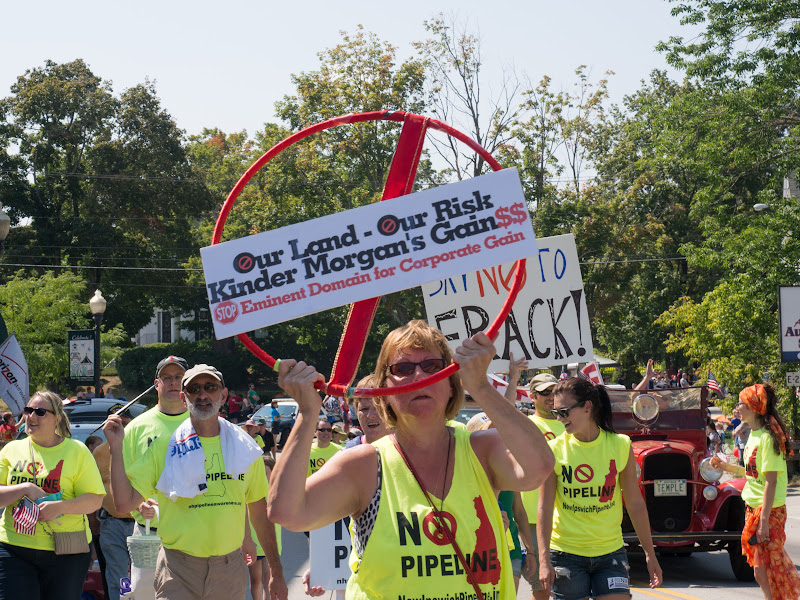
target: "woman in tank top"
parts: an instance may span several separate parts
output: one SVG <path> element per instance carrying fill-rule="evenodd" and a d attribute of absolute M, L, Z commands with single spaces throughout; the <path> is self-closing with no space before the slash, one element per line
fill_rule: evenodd
<path fill-rule="evenodd" d="M 320 400 L 313 383 L 325 380 L 313 367 L 290 359 L 280 362 L 279 383 L 299 404 L 299 413 L 288 442 L 274 472 L 269 497 L 270 519 L 294 531 L 321 527 L 349 515 L 353 518 L 353 550 L 350 561 L 353 572 L 347 587 L 348 599 L 415 598 L 463 594 L 503 600 L 515 599 L 509 555 L 496 496 L 499 490 L 521 491 L 536 488 L 553 468 L 552 455 L 540 430 L 492 387 L 485 375 L 496 351 L 488 337 L 480 333 L 465 341 L 453 355 L 443 334 L 422 321 L 413 321 L 389 334 L 379 353 L 374 374 L 376 387 L 389 388 L 428 378 L 453 360 L 460 365 L 460 372 L 415 391 L 375 398 L 375 404 L 392 433 L 373 444 L 364 444 L 335 456 L 310 478 L 305 477 Z M 495 425 L 496 430 L 467 433 L 444 425 L 459 411 L 466 387 Z"/>

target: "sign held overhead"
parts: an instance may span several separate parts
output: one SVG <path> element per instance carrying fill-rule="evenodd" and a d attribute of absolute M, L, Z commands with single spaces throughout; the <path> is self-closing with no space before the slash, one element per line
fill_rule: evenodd
<path fill-rule="evenodd" d="M 201 249 L 206 285 L 216 337 L 224 338 L 327 309 L 405 289 L 446 277 L 454 277 L 478 268 L 484 268 L 536 254 L 537 248 L 517 169 L 507 169 L 471 179 L 427 190 Z"/>

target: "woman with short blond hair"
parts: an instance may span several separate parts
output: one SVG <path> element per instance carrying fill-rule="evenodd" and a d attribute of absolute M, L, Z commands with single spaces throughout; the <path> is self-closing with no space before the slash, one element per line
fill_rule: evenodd
<path fill-rule="evenodd" d="M 496 498 L 500 489 L 525 490 L 536 488 L 553 466 L 553 458 L 539 429 L 491 386 L 485 374 L 496 352 L 491 340 L 482 332 L 465 341 L 453 355 L 443 334 L 422 321 L 414 321 L 388 334 L 376 362 L 375 384 L 385 389 L 375 403 L 393 434 L 338 454 L 307 480 L 305 476 L 321 398 L 313 386 L 325 379 L 312 366 L 286 359 L 280 363 L 279 383 L 299 404 L 299 415 L 273 475 L 269 499 L 269 518 L 293 530 L 315 529 L 350 515 L 353 519 L 354 543 L 350 561 L 352 572 L 345 597 L 352 600 L 367 600 L 403 594 L 410 596 L 464 596 L 514 600 L 515 591 L 502 520 Z M 466 387 L 492 420 L 497 430 L 470 433 L 446 426 L 446 420 L 457 414 Z M 445 368 L 452 358 L 460 367 L 460 372 L 410 391 L 392 393 L 392 388 L 426 380 Z"/>

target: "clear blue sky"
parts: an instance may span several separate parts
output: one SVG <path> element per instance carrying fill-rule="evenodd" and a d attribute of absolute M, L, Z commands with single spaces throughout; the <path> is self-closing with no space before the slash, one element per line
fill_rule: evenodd
<path fill-rule="evenodd" d="M 50 59 L 60 63 L 82 57 L 96 75 L 113 82 L 115 94 L 148 78 L 154 80 L 163 105 L 188 134 L 199 133 L 203 127 L 218 127 L 228 132 L 246 129 L 251 135 L 267 121 L 274 121 L 274 102 L 293 90 L 289 75 L 318 68 L 317 52 L 338 43 L 340 30 L 354 31 L 359 23 L 398 47 L 401 59 L 412 54 L 411 41 L 424 39 L 423 21 L 441 12 L 450 15 L 455 10 L 480 34 L 487 78 L 496 79 L 502 65 L 513 65 L 518 74 L 527 75 L 534 83 L 547 73 L 560 89 L 572 84 L 574 69 L 581 64 L 589 65 L 593 82 L 609 69 L 616 72 L 609 85 L 614 102 L 634 91 L 653 68 L 665 68 L 664 57 L 653 50 L 657 42 L 684 31 L 669 13 L 672 5 L 665 0 L 598 0 L 500 2 L 407 0 L 396 4 L 359 0 L 252 1 L 230 0 L 219 2 L 171 0 L 127 2 L 90 1 L 44 2 L 6 2 L 3 11 L 3 58 L 0 62 L 0 95 L 7 96 L 16 77 Z"/>

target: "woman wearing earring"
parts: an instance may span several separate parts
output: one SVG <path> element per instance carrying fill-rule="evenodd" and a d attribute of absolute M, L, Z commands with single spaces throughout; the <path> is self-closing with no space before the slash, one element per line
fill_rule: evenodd
<path fill-rule="evenodd" d="M 562 600 L 578 600 L 590 597 L 606 600 L 626 600 L 630 598 L 627 555 L 622 540 L 623 493 L 626 507 L 646 557 L 651 588 L 662 583 L 662 572 L 654 552 L 646 506 L 639 490 L 630 438 L 613 430 L 611 403 L 605 388 L 578 377 L 560 381 L 553 389 L 554 401 L 553 415 L 564 425 L 566 431 L 548 443 L 555 457 L 555 468 L 540 489 L 537 533 L 540 564 L 540 581 L 545 591 Z"/>
<path fill-rule="evenodd" d="M 746 519 L 741 539 L 742 551 L 750 565 L 754 567 L 755 577 L 766 600 L 796 600 L 800 595 L 800 576 L 784 548 L 785 538 L 787 479 L 787 430 L 777 410 L 777 398 L 773 387 L 769 383 L 753 385 L 740 391 L 738 408 L 742 420 L 752 428 L 744 452 L 744 467 L 724 463 L 717 457 L 711 458 L 711 465 L 738 476 L 746 475 L 747 481 L 741 493 L 746 506 Z"/>
<path fill-rule="evenodd" d="M 445 335 L 421 321 L 413 321 L 387 335 L 377 360 L 373 383 L 386 394 L 374 401 L 383 420 L 394 432 L 379 440 L 338 454 L 306 480 L 310 446 L 321 402 L 313 384 L 324 379 L 313 367 L 290 360 L 280 363 L 279 383 L 299 404 L 298 418 L 272 476 L 268 507 L 270 518 L 293 531 L 318 528 L 349 515 L 353 517 L 354 545 L 350 561 L 353 573 L 348 582 L 346 597 L 350 600 L 425 596 L 472 597 L 513 600 L 515 595 L 509 555 L 496 496 L 499 490 L 521 491 L 535 488 L 552 468 L 552 456 L 541 433 L 489 384 L 485 373 L 496 351 L 488 337 L 481 333 L 465 341 L 452 356 Z M 493 422 L 497 430 L 476 432 L 456 431 L 444 423 L 459 411 L 463 398 L 462 382 Z M 428 378 L 446 367 L 451 358 L 460 365 L 460 372 L 411 392 L 392 394 L 390 388 Z"/>
<path fill-rule="evenodd" d="M 91 536 L 85 515 L 99 509 L 105 492 L 97 466 L 87 446 L 70 438 L 70 426 L 60 397 L 52 392 L 36 392 L 24 410 L 27 439 L 10 442 L 0 452 L 0 506 L 6 507 L 0 522 L 0 600 L 16 600 L 22 598 L 37 600 L 78 600 L 90 563 L 89 543 Z M 71 532 L 81 532 L 69 537 L 72 543 L 68 553 L 56 554 L 54 537 Z M 38 522 L 35 518 L 34 502 L 43 499 L 38 505 Z"/>

